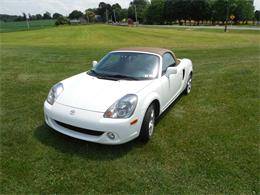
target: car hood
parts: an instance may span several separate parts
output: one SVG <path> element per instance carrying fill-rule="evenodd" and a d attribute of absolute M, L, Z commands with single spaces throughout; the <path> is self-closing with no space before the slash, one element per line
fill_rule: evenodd
<path fill-rule="evenodd" d="M 104 112 L 116 101 L 122 97 L 127 94 L 136 94 L 152 82 L 152 80 L 137 81 L 119 80 L 118 81 L 99 79 L 89 75 L 85 73 L 81 73 L 81 74 L 74 76 L 63 81 L 62 82 L 64 86 L 64 90 L 61 94 L 56 101 L 58 103 L 76 108 L 83 109 L 91 111 L 100 112 Z"/>

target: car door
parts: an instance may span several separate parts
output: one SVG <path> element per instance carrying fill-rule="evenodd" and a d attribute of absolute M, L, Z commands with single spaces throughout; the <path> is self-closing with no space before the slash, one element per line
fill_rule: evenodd
<path fill-rule="evenodd" d="M 171 102 L 178 94 L 180 90 L 182 82 L 182 75 L 181 66 L 177 65 L 171 53 L 168 52 L 163 55 L 162 62 L 161 84 L 161 92 L 162 96 L 161 101 L 162 105 L 162 109 L 165 109 Z M 173 74 L 168 77 L 166 76 L 166 72 L 168 67 L 176 67 L 177 71 L 177 74 Z"/>
<path fill-rule="evenodd" d="M 175 97 L 181 93 L 183 89 L 184 83 L 185 85 L 184 81 L 186 73 L 184 62 L 183 64 L 181 60 L 180 62 L 177 66 L 176 64 L 175 66 L 177 70 L 177 72 L 174 83 L 174 92 L 173 96 Z"/>
<path fill-rule="evenodd" d="M 173 98 L 174 98 L 180 94 L 182 90 L 184 84 L 184 80 L 186 72 L 185 73 L 185 68 L 184 64 L 180 61 L 180 62 L 177 66 L 177 64 L 174 66 L 177 70 L 177 74 L 174 75 L 174 79 L 173 94 Z"/>
<path fill-rule="evenodd" d="M 175 79 L 172 76 L 168 78 L 166 75 L 167 68 L 175 64 L 175 60 L 174 59 L 170 53 L 165 53 L 162 58 L 162 69 L 160 81 L 161 81 L 161 95 L 162 93 L 161 99 L 162 109 L 165 109 L 170 101 L 173 95 L 174 84 L 173 80 Z"/>

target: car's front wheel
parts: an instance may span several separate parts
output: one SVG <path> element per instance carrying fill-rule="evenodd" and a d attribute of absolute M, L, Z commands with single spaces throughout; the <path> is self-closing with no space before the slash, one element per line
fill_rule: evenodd
<path fill-rule="evenodd" d="M 145 114 L 144 118 L 140 132 L 139 137 L 142 140 L 140 141 L 146 142 L 150 139 L 154 132 L 155 124 L 155 109 L 154 104 L 151 104 L 147 110 Z"/>

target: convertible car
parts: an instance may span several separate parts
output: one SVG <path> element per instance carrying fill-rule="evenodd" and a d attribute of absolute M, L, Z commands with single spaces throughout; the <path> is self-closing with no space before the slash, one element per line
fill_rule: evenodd
<path fill-rule="evenodd" d="M 153 136 L 155 128 L 155 121 L 178 96 L 183 93 L 187 94 L 191 93 L 193 69 L 191 60 L 187 59 L 177 59 L 172 51 L 160 48 L 124 48 L 110 52 L 98 62 L 94 60 L 92 69 L 64 80 L 54 85 L 51 89 L 44 104 L 44 114 L 46 123 L 55 130 L 65 135 L 84 140 L 104 144 L 122 144 L 138 137 L 145 143 Z"/>

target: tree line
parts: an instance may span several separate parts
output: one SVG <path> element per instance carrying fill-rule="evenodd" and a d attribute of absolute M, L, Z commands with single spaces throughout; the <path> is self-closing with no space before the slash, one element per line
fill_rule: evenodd
<path fill-rule="evenodd" d="M 23 14 L 23 16 L 16 16 L 0 15 L 0 20 L 7 21 L 20 21 L 28 19 L 30 20 L 51 19 L 57 19 L 58 24 L 64 24 L 69 23 L 70 20 L 83 18 L 89 23 L 97 21 L 102 22 L 126 22 L 129 18 L 136 22 L 136 19 L 139 23 L 152 24 L 170 24 L 177 23 L 181 25 L 185 23 L 185 25 L 193 23 L 198 25 L 202 23 L 223 24 L 228 20 L 232 20 L 236 23 L 246 23 L 250 20 L 255 20 L 259 21 L 260 16 L 260 12 L 254 10 L 253 0 L 150 0 L 152 1 L 144 0 L 134 0 L 130 3 L 128 8 L 122 8 L 119 3 L 112 4 L 100 2 L 97 8 L 92 8 L 86 9 L 84 13 L 78 10 L 74 10 L 66 17 L 59 13 L 55 13 L 52 15 L 48 12 L 43 14 L 29 15 Z"/>
<path fill-rule="evenodd" d="M 36 20 L 49 19 L 47 20 L 52 19 L 57 19 L 56 15 L 59 13 L 56 13 L 52 15 L 50 14 L 52 13 L 46 12 L 43 14 L 36 14 L 34 15 L 23 13 L 22 16 L 15 15 L 1 14 L 0 15 L 0 20 L 5 22 L 20 21 L 24 21 L 28 19 L 29 20 Z M 61 16 L 61 14 L 58 15 Z"/>
<path fill-rule="evenodd" d="M 187 21 L 191 22 L 191 20 L 196 21 L 197 24 L 200 24 L 200 22 L 209 21 L 214 24 L 215 23 L 223 23 L 231 18 L 229 17 L 232 16 L 232 20 L 236 23 L 240 22 L 247 23 L 247 21 L 255 18 L 253 0 L 184 0 L 186 1 L 178 0 L 152 0 L 146 11 L 146 22 L 152 24 L 170 24 L 173 22 L 178 21 L 180 25 L 183 21 L 186 24 Z"/>

